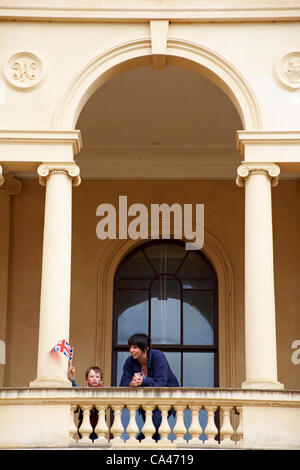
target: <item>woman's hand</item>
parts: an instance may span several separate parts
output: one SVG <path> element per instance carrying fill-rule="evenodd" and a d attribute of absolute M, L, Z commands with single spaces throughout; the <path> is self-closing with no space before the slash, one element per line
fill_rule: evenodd
<path fill-rule="evenodd" d="M 130 381 L 130 386 L 133 387 L 137 387 L 142 385 L 143 381 L 143 377 L 141 373 L 139 372 L 134 374 L 131 383 Z"/>

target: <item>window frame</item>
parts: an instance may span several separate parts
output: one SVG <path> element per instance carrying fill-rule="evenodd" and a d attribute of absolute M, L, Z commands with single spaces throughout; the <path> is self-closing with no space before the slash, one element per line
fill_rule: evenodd
<path fill-rule="evenodd" d="M 179 281 L 181 286 L 180 293 L 180 321 L 181 327 L 180 340 L 180 344 L 169 344 L 161 343 L 157 344 L 153 343 L 152 347 L 160 350 L 164 352 L 180 352 L 180 369 L 181 371 L 180 384 L 183 384 L 183 352 L 214 352 L 214 387 L 219 387 L 219 352 L 218 339 L 219 335 L 218 326 L 218 281 L 215 269 L 203 252 L 196 250 L 190 251 L 197 255 L 208 266 L 212 273 L 213 289 L 183 288 L 181 279 L 173 274 L 168 272 L 158 273 L 144 250 L 154 245 L 168 244 L 166 245 L 175 244 L 184 247 L 184 243 L 180 240 L 169 239 L 165 240 L 160 239 L 146 242 L 141 244 L 129 252 L 120 263 L 114 277 L 113 308 L 112 348 L 112 362 L 111 381 L 112 385 L 117 385 L 117 352 L 128 351 L 128 344 L 118 344 L 117 340 L 118 336 L 118 292 L 123 290 L 148 291 L 148 299 L 149 303 L 148 312 L 148 333 L 151 338 L 151 294 L 151 287 L 154 281 L 158 279 L 162 276 L 168 276 Z M 213 345 L 207 345 L 183 344 L 183 291 L 213 291 Z M 120 289 L 118 285 L 120 279 L 120 273 L 124 266 L 132 257 L 136 255 L 139 251 L 143 252 L 148 262 L 152 267 L 154 274 L 149 284 L 148 288 L 142 288 Z M 175 273 L 177 273 L 190 252 L 187 250 L 186 254 L 177 268 Z M 130 280 L 142 279 L 138 276 Z"/>

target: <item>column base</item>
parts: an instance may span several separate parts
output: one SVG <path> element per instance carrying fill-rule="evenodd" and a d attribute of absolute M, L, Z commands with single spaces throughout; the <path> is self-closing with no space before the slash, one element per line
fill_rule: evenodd
<path fill-rule="evenodd" d="M 31 382 L 30 383 L 30 387 L 35 388 L 71 388 L 72 384 L 70 380 L 62 378 L 60 377 L 51 376 L 47 377 L 44 377 L 38 378 Z"/>
<path fill-rule="evenodd" d="M 284 385 L 277 381 L 271 381 L 259 379 L 252 379 L 254 380 L 249 380 L 242 383 L 242 388 L 245 389 L 252 389 L 277 390 L 282 390 L 284 389 Z"/>

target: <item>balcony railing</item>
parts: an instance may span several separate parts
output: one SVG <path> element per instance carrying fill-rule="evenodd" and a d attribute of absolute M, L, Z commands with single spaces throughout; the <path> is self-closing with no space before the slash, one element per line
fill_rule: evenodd
<path fill-rule="evenodd" d="M 0 448 L 23 447 L 91 447 L 107 449 L 135 449 L 236 448 L 300 448 L 300 392 L 218 389 L 177 388 L 141 388 L 137 389 L 106 387 L 99 389 L 80 388 L 52 389 L 0 389 Z M 160 421 L 155 430 L 153 413 L 159 414 Z"/>
<path fill-rule="evenodd" d="M 180 447 L 230 447 L 243 446 L 242 407 L 236 404 L 230 403 L 217 404 L 210 400 L 189 400 L 189 404 L 180 397 L 172 393 L 165 397 L 146 397 L 141 394 L 134 393 L 129 395 L 124 403 L 123 397 L 115 398 L 112 403 L 111 398 L 95 400 L 89 403 L 81 399 L 71 404 L 70 431 L 70 445 L 91 445 L 118 448 L 135 447 L 146 448 L 161 447 L 165 448 Z M 160 415 L 160 425 L 156 430 L 153 420 L 153 412 Z M 81 419 L 77 419 L 79 414 Z"/>

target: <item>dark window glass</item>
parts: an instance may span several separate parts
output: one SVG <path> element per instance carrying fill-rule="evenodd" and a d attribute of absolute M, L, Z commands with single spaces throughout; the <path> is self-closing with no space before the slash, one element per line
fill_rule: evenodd
<path fill-rule="evenodd" d="M 112 384 L 119 385 L 123 365 L 129 354 L 127 342 L 132 333 L 141 332 L 149 334 L 152 340 L 152 347 L 164 351 L 172 368 L 180 384 L 187 387 L 213 387 L 218 385 L 217 285 L 216 274 L 211 264 L 201 251 L 187 251 L 183 242 L 172 240 L 157 240 L 141 245 L 127 256 L 120 265 L 115 278 L 113 330 L 113 361 Z"/>

